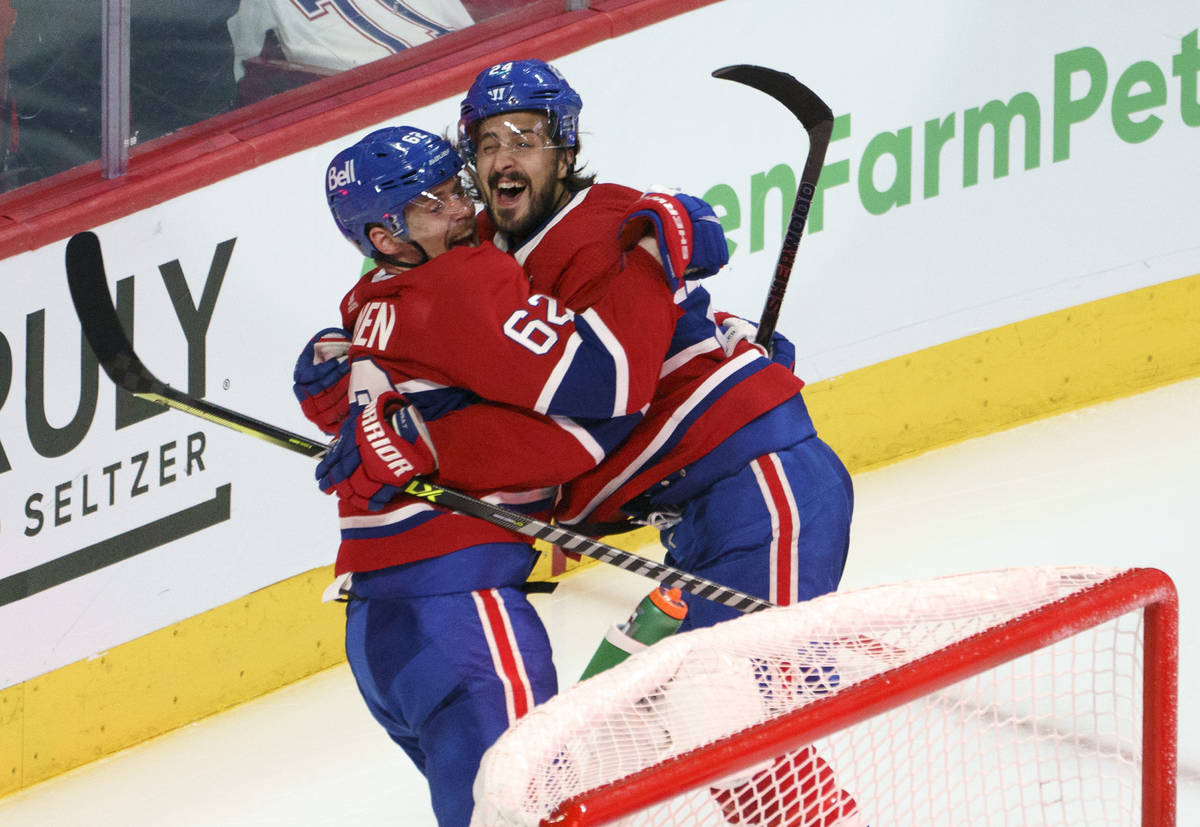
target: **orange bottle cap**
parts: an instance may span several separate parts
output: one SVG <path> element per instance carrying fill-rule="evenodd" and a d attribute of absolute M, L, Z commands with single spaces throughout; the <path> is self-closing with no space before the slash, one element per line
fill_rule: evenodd
<path fill-rule="evenodd" d="M 687 605 L 683 602 L 681 589 L 677 588 L 664 588 L 660 587 L 652 591 L 649 596 L 656 607 L 670 617 L 681 620 L 687 615 Z"/>

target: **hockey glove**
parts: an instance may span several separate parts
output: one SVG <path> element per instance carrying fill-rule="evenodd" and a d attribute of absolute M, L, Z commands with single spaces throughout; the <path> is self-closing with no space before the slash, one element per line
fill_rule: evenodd
<path fill-rule="evenodd" d="M 712 207 L 701 199 L 682 193 L 676 193 L 675 198 L 687 209 L 693 230 L 693 251 L 685 274 L 687 278 L 698 279 L 714 275 L 729 262 L 729 250 L 724 231 Z"/>
<path fill-rule="evenodd" d="M 715 274 L 728 260 L 729 256 L 723 230 L 712 208 L 703 200 L 681 193 L 674 194 L 651 192 L 644 195 L 630 207 L 620 227 L 618 239 L 622 251 L 631 249 L 652 232 L 657 244 L 657 253 L 672 290 L 680 289 L 685 278 L 702 278 Z"/>
<path fill-rule="evenodd" d="M 357 415 L 346 420 L 328 453 L 317 466 L 316 475 L 320 488 L 327 494 L 334 493 L 361 510 L 378 511 L 388 504 L 404 485 L 415 476 L 433 471 L 437 464 L 424 422 L 419 413 L 398 392 L 390 391 L 379 396 Z"/>
<path fill-rule="evenodd" d="M 727 356 L 733 355 L 739 342 L 745 341 L 791 371 L 795 369 L 795 345 L 778 331 L 773 332 L 769 348 L 758 344 L 755 340 L 758 330 L 757 324 L 728 313 L 716 312 L 714 316 L 720 330 L 723 347 Z"/>
<path fill-rule="evenodd" d="M 342 328 L 325 328 L 310 339 L 297 361 L 293 376 L 293 389 L 306 418 L 326 434 L 336 434 L 350 412 L 348 395 L 350 364 L 347 356 L 350 345 L 349 333 Z"/>

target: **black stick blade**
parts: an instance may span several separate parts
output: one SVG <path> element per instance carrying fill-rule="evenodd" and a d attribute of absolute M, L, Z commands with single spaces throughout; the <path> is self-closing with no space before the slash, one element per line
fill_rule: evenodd
<path fill-rule="evenodd" d="M 140 397 L 190 414 L 312 457 L 321 457 L 327 450 L 327 446 L 171 387 L 154 376 L 139 359 L 114 307 L 108 288 L 99 239 L 92 232 L 81 232 L 67 241 L 66 266 L 69 290 L 83 331 L 103 369 L 116 386 Z"/>
<path fill-rule="evenodd" d="M 810 89 L 790 74 L 760 66 L 740 64 L 720 68 L 712 72 L 713 77 L 735 81 L 759 90 L 773 97 L 789 109 L 802 123 L 807 132 L 824 121 L 832 120 L 833 115 L 829 106 Z"/>
<path fill-rule="evenodd" d="M 159 392 L 162 384 L 157 382 L 136 356 L 133 346 L 120 321 L 107 285 L 107 280 L 100 243 L 96 235 L 90 231 L 76 234 L 67 243 L 65 261 L 69 291 L 84 334 L 103 368 L 116 385 L 133 393 Z"/>

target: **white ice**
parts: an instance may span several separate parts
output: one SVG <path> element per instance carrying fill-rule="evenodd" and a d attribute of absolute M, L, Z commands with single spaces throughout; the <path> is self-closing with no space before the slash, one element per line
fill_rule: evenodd
<path fill-rule="evenodd" d="M 1200 725 L 1191 695 L 1200 684 L 1200 559 L 1200 382 L 1199 378 L 963 443 L 854 477 L 857 501 L 845 588 L 980 569 L 1053 563 L 1159 567 L 1175 580 L 1181 599 L 1181 679 L 1179 825 L 1200 823 Z M 0 800 L 0 824 L 10 827 L 153 825 L 188 827 L 385 823 L 418 827 L 435 827 L 423 780 L 366 713 L 344 664 L 251 702 Z M 567 579 L 552 596 L 536 596 L 551 633 L 563 686 L 573 681 L 590 657 L 608 624 L 622 620 L 648 588 L 648 581 L 605 565 Z"/>

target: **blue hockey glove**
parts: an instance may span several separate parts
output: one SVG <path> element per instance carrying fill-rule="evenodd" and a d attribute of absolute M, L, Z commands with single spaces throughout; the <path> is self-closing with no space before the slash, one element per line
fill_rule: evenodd
<path fill-rule="evenodd" d="M 621 250 L 630 250 L 653 232 L 659 258 L 672 290 L 679 290 L 685 278 L 697 279 L 714 274 L 728 261 L 728 249 L 722 228 L 711 207 L 701 199 L 680 193 L 649 192 L 645 194 L 631 206 L 620 227 L 618 240 Z"/>
<path fill-rule="evenodd" d="M 336 434 L 349 413 L 348 391 L 350 366 L 347 354 L 350 346 L 350 334 L 342 328 L 325 328 L 310 339 L 298 359 L 293 374 L 293 389 L 305 416 L 325 434 Z"/>
<path fill-rule="evenodd" d="M 676 193 L 675 198 L 686 208 L 693 227 L 693 248 L 691 257 L 684 275 L 693 279 L 704 278 L 715 274 L 729 262 L 729 251 L 724 231 L 712 207 L 701 199 L 682 193 Z"/>

